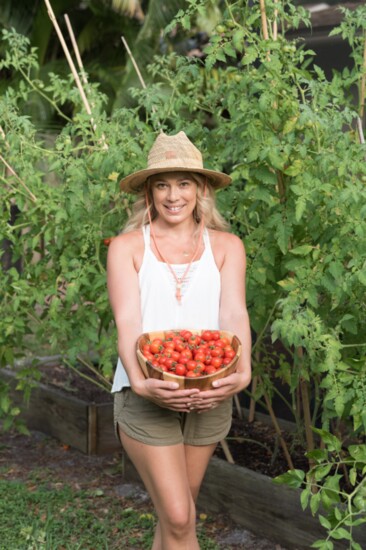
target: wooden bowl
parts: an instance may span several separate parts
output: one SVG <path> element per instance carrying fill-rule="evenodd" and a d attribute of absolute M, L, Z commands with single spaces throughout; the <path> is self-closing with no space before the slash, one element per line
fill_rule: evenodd
<path fill-rule="evenodd" d="M 227 337 L 236 353 L 231 362 L 214 373 L 194 378 L 188 378 L 184 376 L 179 376 L 173 373 L 164 371 L 152 365 L 144 356 L 142 352 L 143 346 L 150 343 L 153 339 L 158 338 L 164 339 L 166 334 L 171 331 L 163 331 L 144 333 L 138 338 L 136 348 L 137 357 L 140 365 L 146 377 L 177 382 L 181 389 L 188 389 L 197 388 L 201 390 L 212 389 L 212 381 L 223 378 L 232 373 L 235 372 L 237 363 L 241 353 L 241 343 L 237 336 L 230 332 L 224 330 L 220 331 L 220 336 Z M 204 331 L 189 329 L 192 334 L 200 334 Z M 178 330 L 174 329 L 174 332 L 179 332 Z"/>

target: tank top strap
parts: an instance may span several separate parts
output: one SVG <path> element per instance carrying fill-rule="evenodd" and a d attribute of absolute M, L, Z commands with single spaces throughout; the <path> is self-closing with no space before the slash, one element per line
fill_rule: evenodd
<path fill-rule="evenodd" d="M 144 226 L 143 225 L 142 229 L 144 241 L 145 249 L 150 247 L 150 225 L 148 224 Z"/>

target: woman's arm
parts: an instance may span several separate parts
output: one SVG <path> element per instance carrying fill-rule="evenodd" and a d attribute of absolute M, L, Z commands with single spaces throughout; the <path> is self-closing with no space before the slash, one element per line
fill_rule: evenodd
<path fill-rule="evenodd" d="M 135 393 L 157 403 L 161 406 L 175 410 L 184 411 L 189 411 L 190 396 L 198 392 L 198 390 L 178 390 L 178 383 L 145 378 L 136 356 L 136 342 L 142 331 L 142 326 L 138 272 L 136 257 L 136 251 L 143 248 L 140 240 L 140 236 L 134 233 L 127 233 L 116 237 L 109 246 L 107 262 L 107 282 L 109 297 L 116 325 L 118 338 L 118 354 L 126 371 L 132 388 Z"/>
<path fill-rule="evenodd" d="M 246 263 L 245 249 L 242 242 L 237 236 L 227 233 L 222 233 L 214 239 L 218 241 L 214 251 L 218 249 L 219 253 L 214 256 L 222 257 L 220 270 L 221 280 L 220 321 L 220 329 L 232 332 L 240 339 L 242 346 L 242 352 L 237 364 L 236 372 L 226 377 L 213 382 L 213 390 L 201 392 L 199 397 L 202 401 L 201 405 L 196 407 L 203 412 L 219 402 L 232 396 L 247 387 L 251 380 L 251 336 L 249 318 L 246 305 L 245 285 Z"/>

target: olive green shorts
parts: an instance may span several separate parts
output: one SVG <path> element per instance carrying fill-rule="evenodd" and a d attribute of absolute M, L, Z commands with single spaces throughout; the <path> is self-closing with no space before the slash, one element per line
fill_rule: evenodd
<path fill-rule="evenodd" d="M 219 442 L 227 436 L 232 422 L 232 399 L 228 399 L 212 410 L 199 414 L 194 411 L 187 413 L 176 412 L 159 406 L 137 395 L 129 388 L 124 388 L 123 390 L 114 394 L 114 419 L 116 434 L 118 438 L 118 425 L 125 434 L 136 440 L 148 445 L 159 446 L 168 446 L 182 443 L 197 446 L 208 445 Z"/>

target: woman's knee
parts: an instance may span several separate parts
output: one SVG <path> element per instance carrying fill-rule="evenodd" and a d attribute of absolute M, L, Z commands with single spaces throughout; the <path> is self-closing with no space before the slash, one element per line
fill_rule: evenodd
<path fill-rule="evenodd" d="M 173 535 L 178 538 L 183 537 L 193 529 L 195 529 L 196 519 L 196 511 L 195 504 L 191 498 L 187 505 L 179 505 L 179 503 L 171 509 L 167 510 L 164 518 L 159 518 L 163 528 L 166 528 Z"/>

